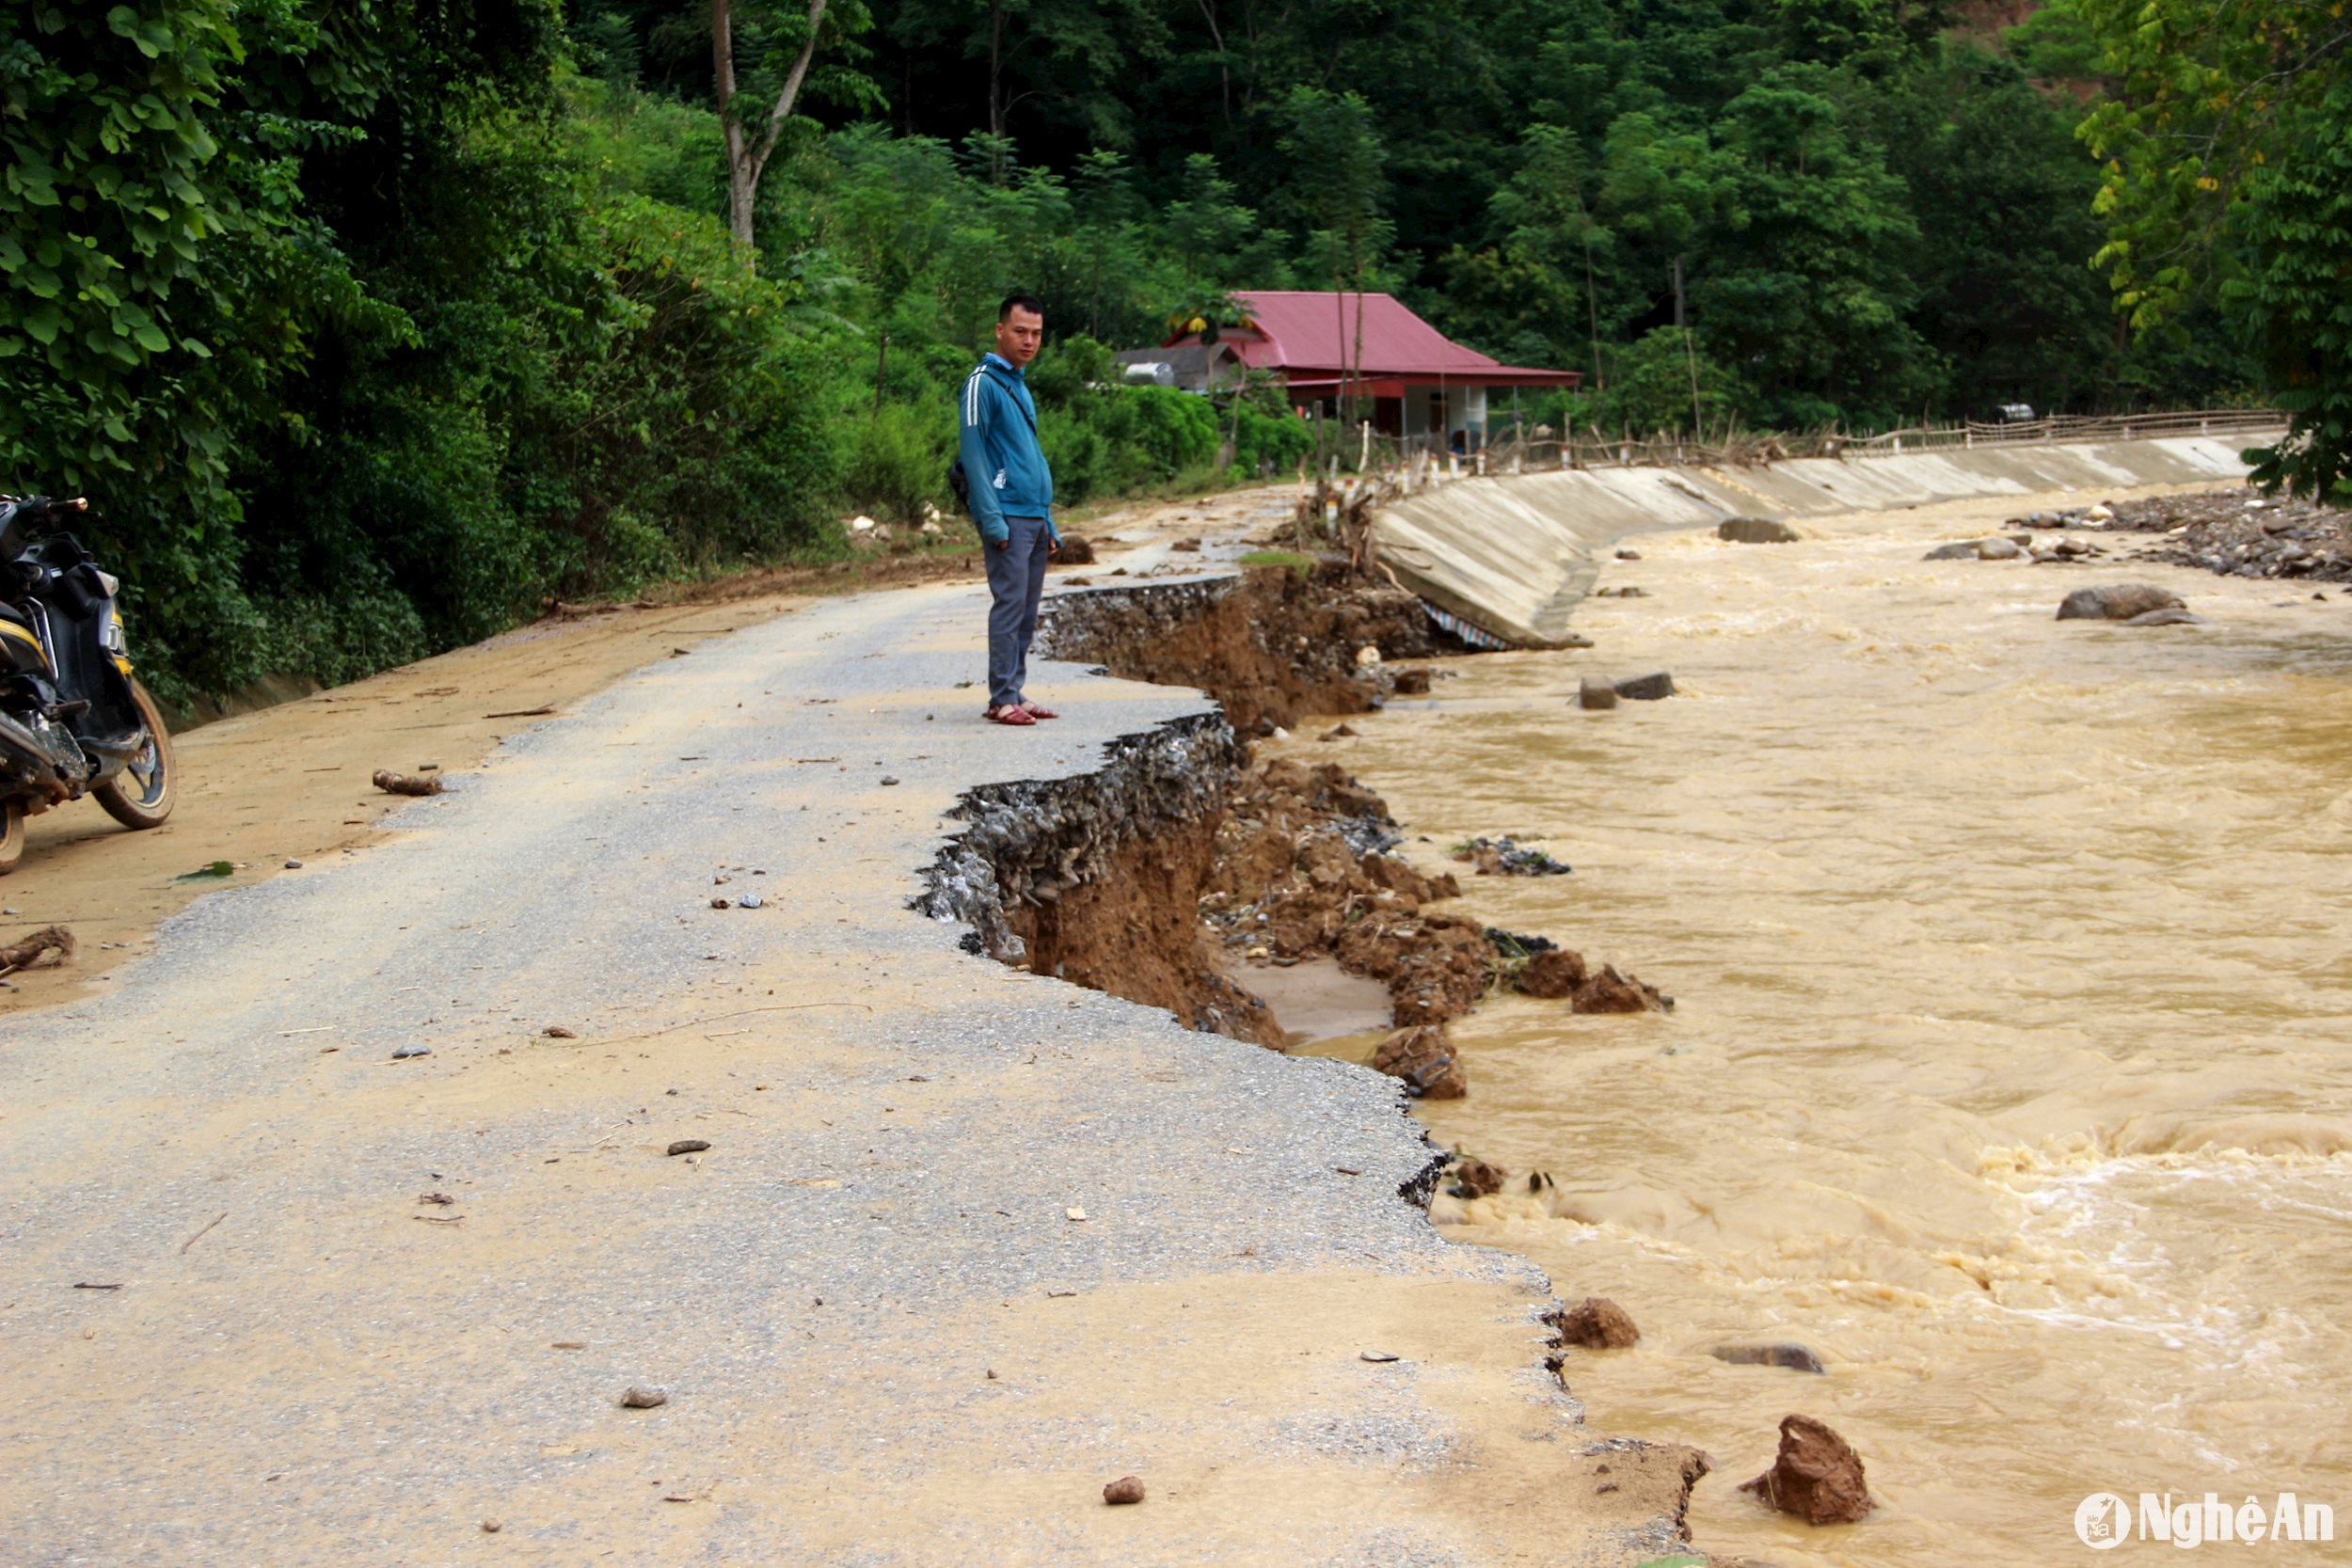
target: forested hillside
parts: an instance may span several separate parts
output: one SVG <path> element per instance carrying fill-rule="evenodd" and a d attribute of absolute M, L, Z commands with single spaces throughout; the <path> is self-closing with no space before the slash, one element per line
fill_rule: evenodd
<path fill-rule="evenodd" d="M 1866 427 L 2021 401 L 2059 411 L 2259 400 L 2292 388 L 2255 302 L 2226 318 L 2227 284 L 2259 277 L 2226 246 L 2175 245 L 2159 301 L 2133 294 L 2111 245 L 2128 221 L 2211 234 L 2194 212 L 2165 221 L 2076 133 L 2136 70 L 2122 7 L 1886 0 L 148 0 L 116 6 L 1 0 L 0 489 L 92 493 L 156 684 L 183 698 L 282 670 L 338 680 L 506 626 L 539 601 L 834 547 L 847 510 L 909 516 L 941 495 L 953 385 L 1009 287 L 1044 295 L 1051 341 L 1034 376 L 1064 497 L 1209 482 L 1223 444 L 1245 471 L 1295 463 L 1308 436 L 1269 393 L 1234 404 L 1106 385 L 1108 348 L 1151 343 L 1234 288 L 1390 288 L 1462 341 L 1513 360 L 1586 370 L 1591 391 L 1540 412 L 1581 425 L 1661 427 L 1708 422 Z"/>

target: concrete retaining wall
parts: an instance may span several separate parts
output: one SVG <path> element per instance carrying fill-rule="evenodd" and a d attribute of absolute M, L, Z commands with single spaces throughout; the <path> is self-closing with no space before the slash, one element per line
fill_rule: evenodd
<path fill-rule="evenodd" d="M 1597 574 L 1594 552 L 1629 532 L 1713 525 L 1733 515 L 1792 519 L 1959 499 L 2238 480 L 2248 472 L 2240 450 L 2273 436 L 2239 436 L 1964 450 L 1851 459 L 1800 458 L 1756 468 L 1636 467 L 1553 472 L 1456 481 L 1426 489 L 1377 515 L 1374 528 L 1377 554 L 1407 589 L 1470 624 L 1517 646 L 1562 646 L 1569 615 Z"/>

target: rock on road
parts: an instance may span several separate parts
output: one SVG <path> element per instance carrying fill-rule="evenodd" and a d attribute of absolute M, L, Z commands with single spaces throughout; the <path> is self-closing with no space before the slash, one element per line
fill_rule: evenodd
<path fill-rule="evenodd" d="M 978 959 L 909 908 L 960 791 L 985 781 L 1088 772 L 1107 741 L 1201 707 L 1200 695 L 1047 669 L 1060 721 L 1020 732 L 977 722 L 979 593 L 960 585 L 830 600 L 655 663 L 392 818 L 392 839 L 336 865 L 201 899 L 103 994 L 10 1020 L 0 1048 L 0 1325 L 10 1400 L 0 1432 L 0 1539 L 24 1565 L 562 1563 L 1634 1563 L 1665 1548 L 1677 1489 L 1578 1485 L 1596 1443 L 1539 1364 L 1546 1282 L 1512 1259 L 1444 1243 L 1394 1192 L 1427 1154 L 1383 1078 L 1180 1029 L 1168 1015 Z M 1145 1505 L 1106 1509 L 1104 1482 L 1132 1472 L 1150 1483 Z M 666 1392 L 655 1408 L 622 1407 L 632 1385 Z"/>

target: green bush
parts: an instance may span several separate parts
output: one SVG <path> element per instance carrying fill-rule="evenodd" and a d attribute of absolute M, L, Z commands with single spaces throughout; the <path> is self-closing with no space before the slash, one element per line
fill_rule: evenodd
<path fill-rule="evenodd" d="M 1216 410 L 1206 399 L 1170 388 L 1152 387 L 1120 388 L 1104 395 L 1094 422 L 1108 450 L 1105 467 L 1118 488 L 1133 488 L 1171 478 L 1180 472 L 1213 463 L 1221 444 Z"/>
<path fill-rule="evenodd" d="M 848 505 L 889 522 L 915 523 L 921 521 L 927 504 L 946 511 L 953 504 L 946 487 L 946 468 L 955 453 L 945 392 L 937 408 L 891 402 L 846 420 L 843 484 Z"/>
<path fill-rule="evenodd" d="M 1270 414 L 1250 404 L 1246 404 L 1239 409 L 1234 425 L 1234 467 L 1246 478 L 1290 473 L 1314 449 L 1314 428 L 1311 422 L 1290 416 Z"/>
<path fill-rule="evenodd" d="M 1114 470 L 1115 453 L 1100 426 L 1082 418 L 1041 413 L 1039 438 L 1053 475 L 1056 502 L 1058 507 L 1077 506 L 1101 492 L 1120 489 L 1121 476 Z"/>

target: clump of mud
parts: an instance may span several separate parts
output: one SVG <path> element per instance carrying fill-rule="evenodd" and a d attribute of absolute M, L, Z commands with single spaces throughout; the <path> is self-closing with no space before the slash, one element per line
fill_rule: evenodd
<path fill-rule="evenodd" d="M 1287 964 L 1328 956 L 1348 973 L 1379 981 L 1389 992 L 1397 1035 L 1381 1045 L 1371 1065 L 1398 1078 L 1417 1096 L 1455 1099 L 1468 1091 L 1467 1074 L 1444 1027 L 1497 987 L 1567 1003 L 1576 1013 L 1620 1013 L 1670 1009 L 1672 998 L 1607 966 L 1593 971 L 1581 956 L 1544 937 L 1507 932 L 1435 906 L 1460 895 L 1453 874 L 1426 875 L 1391 852 L 1402 838 L 1384 800 L 1336 766 L 1278 758 L 1254 766 L 1236 785 L 1216 837 L 1216 856 L 1200 911 L 1213 939 L 1244 962 Z"/>

